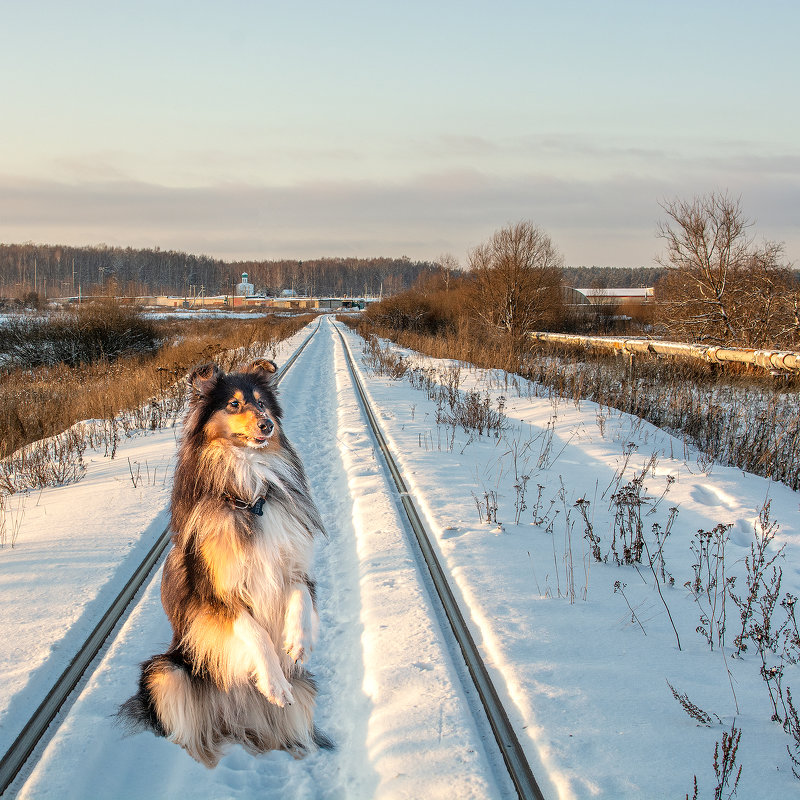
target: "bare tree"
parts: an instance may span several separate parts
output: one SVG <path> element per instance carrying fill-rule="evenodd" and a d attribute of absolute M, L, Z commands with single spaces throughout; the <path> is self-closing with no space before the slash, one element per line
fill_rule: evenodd
<path fill-rule="evenodd" d="M 741 276 L 743 301 L 748 304 L 739 313 L 742 341 L 751 347 L 778 346 L 795 346 L 798 340 L 797 306 L 800 295 L 796 278 L 784 261 L 783 245 L 771 242 L 767 242 L 751 254 Z"/>
<path fill-rule="evenodd" d="M 441 270 L 446 292 L 449 291 L 452 278 L 454 274 L 460 272 L 460 266 L 457 257 L 451 253 L 447 252 L 439 256 L 435 263 L 438 265 Z"/>
<path fill-rule="evenodd" d="M 740 201 L 724 194 L 712 193 L 686 201 L 677 199 L 661 204 L 669 220 L 658 225 L 658 236 L 666 241 L 666 253 L 658 262 L 669 269 L 658 285 L 659 317 L 670 335 L 702 341 L 759 347 L 771 345 L 795 337 L 789 297 L 793 277 L 783 259 L 783 245 L 772 242 L 756 245 L 747 230 L 753 225 L 743 214 Z"/>
<path fill-rule="evenodd" d="M 563 306 L 560 269 L 563 265 L 563 259 L 547 234 L 528 220 L 497 230 L 489 241 L 473 250 L 469 257 L 469 264 L 474 276 L 472 303 L 473 311 L 489 325 L 504 330 L 514 338 L 529 331 L 549 327 L 563 318 Z"/>

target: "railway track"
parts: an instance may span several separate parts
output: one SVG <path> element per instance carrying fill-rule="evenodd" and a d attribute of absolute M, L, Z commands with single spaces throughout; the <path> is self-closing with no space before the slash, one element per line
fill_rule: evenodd
<path fill-rule="evenodd" d="M 63 705 L 84 675 L 111 633 L 130 609 L 133 599 L 160 562 L 170 541 L 170 530 L 167 526 L 159 535 L 152 547 L 86 640 L 29 719 L 15 740 L 0 760 L 0 795 L 3 795 L 26 763 Z M 320 322 L 280 369 L 275 380 L 276 385 L 280 382 L 319 329 Z"/>
<path fill-rule="evenodd" d="M 354 363 L 353 357 L 345 338 L 337 327 L 351 376 L 359 397 L 366 419 L 381 453 L 387 470 L 398 493 L 398 498 L 436 591 L 438 602 L 456 640 L 507 769 L 521 800 L 544 800 L 544 796 L 531 770 L 523 750 L 451 589 L 445 572 L 431 543 L 431 537 L 424 525 L 399 468 L 388 446 Z"/>
<path fill-rule="evenodd" d="M 448 623 L 465 665 L 458 671 L 465 683 L 465 693 L 480 698 L 480 705 L 470 703 L 472 712 L 480 717 L 482 708 L 486 718 L 477 720 L 478 729 L 492 732 L 501 756 L 518 796 L 524 800 L 543 800 L 543 796 L 455 597 L 412 496 L 389 448 L 365 390 L 348 344 L 338 327 L 334 326 L 340 338 L 348 369 L 366 421 L 383 456 L 384 464 L 398 495 L 398 503 L 406 514 L 412 547 L 417 547 L 421 561 L 427 566 L 435 593 L 429 592 L 432 603 L 441 610 L 440 618 Z M 0 793 L 5 793 L 20 771 L 38 760 L 37 747 L 58 713 L 83 676 L 87 674 L 101 649 L 118 625 L 133 610 L 135 597 L 161 561 L 169 543 L 170 531 L 165 529 L 102 619 L 65 670 L 0 762 Z M 281 381 L 319 329 L 320 322 L 279 371 L 276 382 Z M 496 759 L 497 768 L 501 769 L 500 760 Z"/>

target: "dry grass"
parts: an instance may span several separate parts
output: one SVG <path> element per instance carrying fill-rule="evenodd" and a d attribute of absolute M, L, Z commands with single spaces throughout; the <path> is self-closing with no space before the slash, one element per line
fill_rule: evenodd
<path fill-rule="evenodd" d="M 113 361 L 125 355 L 154 353 L 161 346 L 159 324 L 144 316 L 136 306 L 107 299 L 102 301 L 87 303 L 65 311 L 50 312 L 45 315 L 20 315 L 9 318 L 0 328 L 0 355 L 7 366 L 18 366 L 26 369 L 63 364 L 73 367 L 100 361 Z"/>
<path fill-rule="evenodd" d="M 233 361 L 257 354 L 261 355 L 277 342 L 291 335 L 309 321 L 309 315 L 293 317 L 262 317 L 246 320 L 173 321 L 159 325 L 162 344 L 156 353 L 120 357 L 113 361 L 103 358 L 90 364 L 73 367 L 61 363 L 51 366 L 6 369 L 0 384 L 0 458 L 6 458 L 29 443 L 51 437 L 49 447 L 57 449 L 62 446 L 75 453 L 74 443 L 66 441 L 71 426 L 82 420 L 93 419 L 110 421 L 119 418 L 124 426 L 158 428 L 179 407 L 183 397 L 182 377 L 192 366 L 206 361 L 217 360 L 230 367 Z M 47 460 L 50 464 L 62 461 L 55 452 Z"/>
<path fill-rule="evenodd" d="M 460 389 L 460 368 L 442 370 L 410 366 L 403 357 L 394 353 L 390 346 L 382 347 L 377 337 L 372 336 L 364 341 L 364 359 L 367 366 L 374 374 L 386 375 L 396 380 L 407 378 L 413 387 L 426 392 L 428 399 L 437 403 L 436 423 L 452 430 L 459 426 L 467 433 L 473 432 L 478 435 L 493 434 L 497 439 L 504 428 L 505 420 L 502 403 L 495 410 L 490 396 L 473 390 Z"/>
<path fill-rule="evenodd" d="M 783 483 L 796 490 L 800 488 L 800 378 L 773 378 L 738 364 L 728 368 L 681 359 L 639 355 L 635 359 L 572 348 L 515 340 L 464 320 L 438 335 L 374 324 L 372 320 L 386 318 L 373 311 L 359 320 L 342 319 L 365 337 L 377 335 L 435 358 L 454 359 L 485 368 L 498 368 L 530 380 L 530 390 L 539 396 L 571 398 L 576 403 L 587 400 L 637 416 L 679 436 L 699 452 L 704 465 L 714 461 L 739 468 Z"/>

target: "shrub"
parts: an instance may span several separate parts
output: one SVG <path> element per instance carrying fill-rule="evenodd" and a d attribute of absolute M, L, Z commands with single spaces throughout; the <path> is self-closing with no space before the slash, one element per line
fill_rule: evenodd
<path fill-rule="evenodd" d="M 177 382 L 195 364 L 223 358 L 226 369 L 245 354 L 262 355 L 277 341 L 291 335 L 309 321 L 310 316 L 294 317 L 262 317 L 251 320 L 176 320 L 154 328 L 159 334 L 162 345 L 157 351 L 121 356 L 112 362 L 106 359 L 75 366 L 59 363 L 52 366 L 6 369 L 0 384 L 0 458 L 5 458 L 26 444 L 63 432 L 76 422 L 88 419 L 112 420 L 123 410 L 133 411 L 152 398 L 171 407 L 181 399 L 173 396 Z M 136 418 L 135 424 L 153 426 L 153 421 Z"/>
<path fill-rule="evenodd" d="M 143 317 L 136 307 L 109 301 L 98 303 L 88 303 L 74 310 L 52 314 L 46 317 L 13 317 L 0 330 L 0 353 L 4 353 L 12 365 L 31 368 L 62 363 L 72 367 L 102 360 L 113 361 L 121 356 L 155 351 L 159 343 L 158 329 L 155 323 Z"/>

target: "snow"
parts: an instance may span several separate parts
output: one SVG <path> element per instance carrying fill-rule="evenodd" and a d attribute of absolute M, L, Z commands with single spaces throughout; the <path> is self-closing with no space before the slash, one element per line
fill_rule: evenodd
<path fill-rule="evenodd" d="M 197 309 L 181 309 L 157 311 L 153 310 L 143 311 L 142 316 L 148 319 L 166 320 L 171 319 L 250 319 L 261 317 L 271 316 L 270 312 L 246 311 L 240 312 L 222 309 L 207 309 L 199 308 Z"/>
<path fill-rule="evenodd" d="M 433 541 L 546 798 L 685 796 L 696 774 L 702 795 L 714 792 L 713 747 L 734 719 L 743 732 L 737 762 L 743 765 L 738 797 L 783 798 L 798 793 L 786 750 L 788 738 L 774 721 L 755 652 L 731 658 L 739 611 L 730 603 L 725 655 L 696 632 L 700 610 L 683 583 L 692 577 L 690 541 L 698 529 L 731 524 L 726 561 L 741 580 L 758 511 L 768 497 L 785 549 L 783 590 L 800 595 L 798 492 L 743 472 L 699 461 L 680 441 L 642 421 L 595 405 L 530 397 L 527 385 L 490 372 L 460 368 L 461 388 L 479 390 L 495 406 L 502 395 L 507 419 L 501 437 L 471 435 L 436 423 L 436 403 L 406 382 L 368 374 L 359 367 L 387 438 L 434 537 Z M 154 576 L 46 744 L 35 767 L 14 781 L 18 797 L 245 797 L 278 795 L 295 798 L 506 797 L 514 795 L 483 721 L 479 718 L 454 645 L 431 603 L 424 575 L 367 431 L 331 320 L 327 320 L 280 385 L 288 434 L 303 459 L 330 536 L 316 548 L 321 629 L 310 667 L 319 681 L 317 722 L 339 745 L 296 762 L 283 752 L 255 758 L 234 748 L 213 772 L 193 762 L 180 748 L 147 734 L 125 737 L 109 716 L 135 689 L 139 662 L 162 649 L 171 636 L 158 596 L 160 573 Z M 17 545 L 0 550 L 1 615 L 8 635 L 0 646 L 6 680 L 0 690 L 0 734 L 5 748 L 164 526 L 176 432 L 169 430 L 121 442 L 114 461 L 94 453 L 82 482 L 26 496 Z M 653 522 L 665 527 L 672 507 L 679 509 L 664 549 L 666 567 L 676 581 L 661 588 L 680 635 L 681 651 L 648 568 L 594 562 L 575 503 L 583 498 L 605 554 L 615 522 L 610 496 L 648 465 L 644 522 L 648 540 Z M 700 727 L 677 704 L 666 681 L 722 722 Z M 477 505 L 494 492 L 499 524 L 480 521 Z M 133 488 L 127 458 L 148 467 L 157 476 Z M 518 475 L 528 475 L 525 509 L 515 523 Z M 279 363 L 307 336 L 309 327 L 280 346 Z M 455 366 L 404 351 L 410 362 L 441 368 Z M 345 331 L 357 361 L 362 340 Z M 790 667 L 785 682 L 798 685 L 798 668 Z"/>
<path fill-rule="evenodd" d="M 8 500 L 7 529 L 20 519 L 16 546 L 12 548 L 9 541 L 0 552 L 0 590 L 5 601 L 0 605 L 0 624 L 5 631 L 14 631 L 0 646 L 0 667 L 5 677 L 0 692 L 0 748 L 7 750 L 32 710 L 36 708 L 75 652 L 166 526 L 169 489 L 168 474 L 175 444 L 175 431 L 167 430 L 130 440 L 114 461 L 97 452 L 85 454 L 87 473 L 83 481 L 68 487 L 44 489 L 29 495 L 14 495 Z M 131 467 L 143 477 L 135 489 L 131 476 Z"/>

